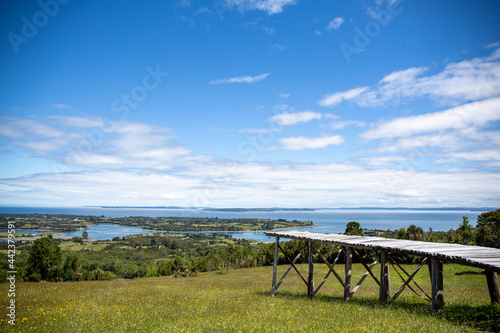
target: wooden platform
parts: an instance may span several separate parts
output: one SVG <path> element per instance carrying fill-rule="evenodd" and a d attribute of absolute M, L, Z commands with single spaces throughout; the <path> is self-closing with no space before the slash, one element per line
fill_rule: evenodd
<path fill-rule="evenodd" d="M 428 262 L 432 286 L 432 296 L 427 295 L 417 284 L 418 289 L 426 296 L 419 296 L 432 302 L 432 308 L 434 312 L 440 312 L 444 306 L 443 293 L 442 262 L 451 262 L 485 269 L 487 282 L 492 302 L 500 302 L 500 296 L 497 273 L 500 272 L 500 249 L 456 244 L 426 242 L 363 236 L 352 236 L 340 234 L 327 234 L 293 231 L 283 232 L 266 232 L 267 236 L 276 237 L 276 242 L 274 263 L 272 295 L 274 295 L 285 277 L 292 268 L 301 275 L 294 265 L 303 252 L 298 255 L 293 261 L 287 258 L 291 265 L 279 282 L 276 282 L 277 260 L 280 250 L 284 252 L 279 243 L 280 238 L 294 239 L 306 241 L 308 245 L 303 251 L 308 251 L 309 275 L 307 280 L 301 276 L 307 286 L 309 298 L 314 296 L 324 283 L 330 273 L 334 274 L 344 288 L 344 299 L 348 300 L 360 286 L 369 273 L 380 286 L 380 294 L 379 299 L 381 304 L 389 303 L 399 296 L 404 289 L 412 282 L 414 276 L 424 264 Z M 395 263 L 390 257 L 389 253 L 400 253 L 420 256 L 424 258 L 420 266 L 410 275 L 400 266 L 396 263 L 400 269 L 404 271 L 407 277 L 402 287 L 387 301 L 390 294 L 389 262 Z M 371 272 L 377 261 L 373 263 L 370 267 L 360 258 L 363 265 L 367 270 L 362 280 L 353 289 L 350 281 L 353 255 L 357 255 L 356 248 L 370 249 L 380 252 L 380 261 L 381 265 L 380 280 Z M 334 264 L 328 263 L 322 254 L 314 247 L 313 243 L 325 243 L 340 246 L 346 257 L 345 280 L 335 271 L 334 266 L 340 255 L 340 250 Z M 328 266 L 330 270 L 325 278 L 318 288 L 314 288 L 314 281 L 313 276 L 314 268 L 312 260 L 315 251 Z"/>

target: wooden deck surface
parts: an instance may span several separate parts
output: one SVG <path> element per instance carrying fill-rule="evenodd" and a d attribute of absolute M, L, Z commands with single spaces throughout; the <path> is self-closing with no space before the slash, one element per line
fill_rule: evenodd
<path fill-rule="evenodd" d="M 364 236 L 354 236 L 339 234 L 328 234 L 293 231 L 285 232 L 266 232 L 267 236 L 301 240 L 324 243 L 331 243 L 337 245 L 358 247 L 376 250 L 386 250 L 390 252 L 396 252 L 436 258 L 451 262 L 488 269 L 496 272 L 500 272 L 500 249 L 477 246 L 444 243 L 440 243 L 416 241 Z"/>

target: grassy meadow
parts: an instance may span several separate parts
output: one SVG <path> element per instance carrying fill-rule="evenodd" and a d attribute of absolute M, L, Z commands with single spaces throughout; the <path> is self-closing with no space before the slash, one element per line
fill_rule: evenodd
<path fill-rule="evenodd" d="M 269 297 L 272 277 L 272 267 L 263 267 L 204 273 L 195 277 L 181 278 L 165 277 L 130 280 L 41 283 L 16 283 L 16 326 L 7 323 L 6 311 L 8 284 L 0 284 L 0 298 L 4 314 L 1 315 L 0 331 L 5 332 L 210 332 L 459 332 L 494 331 L 499 329 L 500 315 L 500 306 L 490 304 L 485 277 L 479 269 L 464 266 L 444 264 L 445 309 L 443 315 L 432 315 L 429 303 L 416 296 L 408 288 L 391 306 L 378 305 L 378 285 L 369 277 L 349 302 L 342 301 L 343 290 L 332 274 L 317 295 L 312 300 L 305 297 L 306 286 L 292 269 L 274 298 Z M 430 294 L 429 274 L 425 266 L 417 275 L 417 282 Z M 315 281 L 318 286 L 328 270 L 325 265 L 316 264 L 315 269 Z M 360 264 L 355 264 L 353 271 L 353 284 L 357 283 L 364 271 Z M 391 281 L 393 294 L 402 283 L 391 268 Z M 307 265 L 299 265 L 299 270 L 307 277 Z M 412 271 L 416 265 L 403 265 L 407 271 Z M 288 266 L 279 266 L 279 276 Z M 343 275 L 343 266 L 338 264 L 338 272 Z"/>

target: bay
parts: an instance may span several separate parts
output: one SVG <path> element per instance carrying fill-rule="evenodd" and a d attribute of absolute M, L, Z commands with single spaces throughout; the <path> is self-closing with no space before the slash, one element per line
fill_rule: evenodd
<path fill-rule="evenodd" d="M 366 209 L 322 209 L 311 211 L 288 211 L 284 210 L 276 211 L 248 211 L 244 212 L 224 211 L 213 211 L 201 209 L 170 209 L 148 208 L 116 208 L 82 207 L 71 208 L 67 207 L 0 207 L 0 213 L 33 214 L 61 214 L 85 216 L 124 217 L 132 216 L 169 217 L 245 218 L 278 219 L 309 221 L 314 223 L 315 227 L 300 228 L 301 231 L 306 231 L 322 233 L 343 233 L 348 222 L 357 221 L 364 229 L 396 230 L 402 227 L 407 227 L 412 224 L 420 227 L 426 232 L 430 227 L 435 231 L 446 231 L 452 228 L 457 229 L 462 220 L 463 215 L 467 217 L 472 225 L 476 225 L 477 216 L 485 211 L 457 210 L 408 210 L 378 209 L 374 210 Z M 107 224 L 90 226 L 87 231 L 91 239 L 102 240 L 136 234 L 154 233 L 159 231 L 145 230 L 141 228 Z M 262 232 L 227 232 L 219 234 L 229 234 L 233 237 L 263 241 L 273 241 Z M 81 237 L 82 231 L 66 233 L 71 237 Z"/>

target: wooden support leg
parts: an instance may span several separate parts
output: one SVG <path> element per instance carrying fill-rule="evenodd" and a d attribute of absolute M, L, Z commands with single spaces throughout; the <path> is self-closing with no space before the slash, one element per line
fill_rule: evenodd
<path fill-rule="evenodd" d="M 352 263 L 352 259 L 353 255 L 352 248 L 350 247 L 346 247 L 345 250 L 345 274 L 344 295 L 344 301 L 348 301 L 350 297 L 351 291 L 351 285 Z"/>
<path fill-rule="evenodd" d="M 486 274 L 487 283 L 491 301 L 493 303 L 499 303 L 500 301 L 500 294 L 498 278 L 497 273 L 489 270 L 485 270 Z"/>
<path fill-rule="evenodd" d="M 387 251 L 382 251 L 381 254 L 381 264 L 380 279 L 379 302 L 383 305 L 387 303 L 387 299 L 390 293 L 390 287 L 389 264 L 388 255 Z"/>
<path fill-rule="evenodd" d="M 314 284 L 314 276 L 313 251 L 312 242 L 308 242 L 308 261 L 309 265 L 308 286 L 308 298 L 312 298 L 315 289 Z"/>
<path fill-rule="evenodd" d="M 441 260 L 437 259 L 431 259 L 431 272 L 432 294 L 432 311 L 435 313 L 440 313 L 443 311 L 444 305 L 443 280 L 443 264 Z"/>
<path fill-rule="evenodd" d="M 274 296 L 276 292 L 276 285 L 277 271 L 277 267 L 279 252 L 279 237 L 276 237 L 275 251 L 274 256 L 273 274 L 272 285 L 272 289 L 271 296 Z"/>

